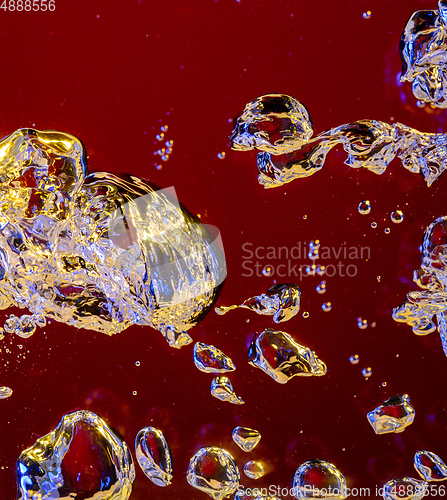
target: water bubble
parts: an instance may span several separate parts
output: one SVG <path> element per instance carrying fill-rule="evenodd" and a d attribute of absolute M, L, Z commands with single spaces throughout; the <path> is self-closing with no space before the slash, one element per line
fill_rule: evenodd
<path fill-rule="evenodd" d="M 307 276 L 315 276 L 317 270 L 317 266 L 314 264 L 310 266 L 306 266 L 305 271 Z"/>
<path fill-rule="evenodd" d="M 332 306 L 331 302 L 326 302 L 324 303 L 323 303 L 321 307 L 322 307 L 323 311 L 327 312 L 331 311 Z"/>
<path fill-rule="evenodd" d="M 173 140 L 169 140 L 165 142 L 166 147 L 168 148 L 172 148 L 174 144 L 174 141 Z"/>
<path fill-rule="evenodd" d="M 234 371 L 236 368 L 232 360 L 216 347 L 198 342 L 194 345 L 194 364 L 200 371 L 208 373 L 222 373 Z"/>
<path fill-rule="evenodd" d="M 371 211 L 371 203 L 369 200 L 365 200 L 361 202 L 360 202 L 358 206 L 358 210 L 360 214 L 365 215 L 370 213 Z"/>
<path fill-rule="evenodd" d="M 410 404 L 410 397 L 405 393 L 404 395 L 397 395 L 390 398 L 372 411 L 367 414 L 367 417 L 376 434 L 397 433 L 403 432 L 405 428 L 412 424 L 416 413 Z"/>
<path fill-rule="evenodd" d="M 416 104 L 419 108 L 421 108 L 425 107 L 425 102 L 420 100 L 418 100 L 417 99 Z"/>
<path fill-rule="evenodd" d="M 161 134 L 157 134 L 156 138 L 158 141 L 162 141 L 164 138 L 164 133 L 159 133 Z"/>
<path fill-rule="evenodd" d="M 381 280 L 381 276 L 377 276 L 377 278 L 376 278 L 379 283 Z"/>
<path fill-rule="evenodd" d="M 300 465 L 294 474 L 293 483 L 293 496 L 299 499 L 308 499 L 313 498 L 326 499 L 330 498 L 334 499 L 343 500 L 348 497 L 347 486 L 346 480 L 342 473 L 331 463 L 321 460 L 309 460 Z"/>
<path fill-rule="evenodd" d="M 442 481 L 447 479 L 447 466 L 439 456 L 427 450 L 418 450 L 414 457 L 414 466 L 422 478 L 427 481 Z"/>
<path fill-rule="evenodd" d="M 164 132 L 168 131 L 168 125 L 165 125 L 161 127 L 161 131 Z"/>
<path fill-rule="evenodd" d="M 244 427 L 239 426 L 234 429 L 232 433 L 232 438 L 235 443 L 245 452 L 251 452 L 256 446 L 259 442 L 261 438 L 261 434 L 256 430 Z"/>
<path fill-rule="evenodd" d="M 386 387 L 387 386 L 387 382 L 382 382 L 382 387 Z"/>
<path fill-rule="evenodd" d="M 366 19 L 370 19 L 371 17 L 371 13 L 372 15 L 371 11 L 367 10 L 369 11 L 365 11 L 363 14 L 363 18 Z"/>
<path fill-rule="evenodd" d="M 309 312 L 305 311 L 302 313 L 303 318 L 308 318 L 309 316 Z"/>
<path fill-rule="evenodd" d="M 398 477 L 387 482 L 381 489 L 383 492 L 382 496 L 386 500 L 421 500 L 429 494 L 428 487 L 428 483 L 408 477 Z"/>
<path fill-rule="evenodd" d="M 402 211 L 398 210 L 391 212 L 391 221 L 397 224 L 401 223 L 404 219 L 404 215 Z"/>
<path fill-rule="evenodd" d="M 134 396 L 137 395 L 137 391 L 133 391 L 132 393 Z"/>
<path fill-rule="evenodd" d="M 307 220 L 305 219 L 307 219 L 307 215 L 303 215 L 303 219 Z"/>
<path fill-rule="evenodd" d="M 389 234 L 390 232 L 390 228 L 385 228 L 384 230 L 385 234 Z"/>
<path fill-rule="evenodd" d="M 136 361 L 135 364 L 138 368 L 140 365 L 140 361 Z"/>
<path fill-rule="evenodd" d="M 359 355 L 357 354 L 354 355 L 349 358 L 349 359 L 352 364 L 358 364 L 359 362 Z"/>
<path fill-rule="evenodd" d="M 163 169 L 162 168 L 162 166 L 163 165 L 160 164 L 156 165 L 156 169 L 159 170 Z"/>
<path fill-rule="evenodd" d="M 170 485 L 172 478 L 172 459 L 170 447 L 162 431 L 153 427 L 145 427 L 138 432 L 135 442 L 135 453 L 139 464 L 145 475 L 155 484 L 162 487 Z"/>
<path fill-rule="evenodd" d="M 372 228 L 377 228 L 377 223 L 376 222 L 372 222 L 371 225 Z"/>
<path fill-rule="evenodd" d="M 362 370 L 362 375 L 367 379 L 372 375 L 372 371 L 371 367 L 367 367 Z"/>
<path fill-rule="evenodd" d="M 225 152 L 221 152 L 217 154 L 218 159 L 225 159 L 226 155 L 226 153 Z"/>
<path fill-rule="evenodd" d="M 376 326 L 376 322 L 373 322 L 370 324 L 371 328 L 375 328 Z"/>
<path fill-rule="evenodd" d="M 264 467 L 263 467 L 262 463 L 261 463 L 257 461 L 250 461 L 245 464 L 244 468 L 244 472 L 246 476 L 252 479 L 258 479 L 262 477 L 265 473 Z"/>
<path fill-rule="evenodd" d="M 5 386 L 1 386 L 3 387 L 0 387 L 0 399 L 4 399 L 9 398 L 12 394 L 13 392 L 11 388 Z"/>
<path fill-rule="evenodd" d="M 263 268 L 262 273 L 263 275 L 269 277 L 273 275 L 273 267 L 270 265 L 268 265 Z"/>
<path fill-rule="evenodd" d="M 161 149 L 157 150 L 157 154 L 160 156 L 163 156 L 165 154 L 166 150 L 165 148 L 159 148 Z"/>
<path fill-rule="evenodd" d="M 357 319 L 357 324 L 360 329 L 366 329 L 368 327 L 368 323 L 367 320 L 360 317 L 358 318 Z"/>
<path fill-rule="evenodd" d="M 173 148 L 171 147 L 166 150 L 166 155 L 168 156 L 172 154 L 173 150 Z"/>
<path fill-rule="evenodd" d="M 317 284 L 316 291 L 320 294 L 322 294 L 326 292 L 326 281 L 323 280 L 318 286 Z"/>
<path fill-rule="evenodd" d="M 323 276 L 325 274 L 326 270 L 326 266 L 322 265 L 318 265 L 316 269 L 316 273 L 321 276 Z"/>
<path fill-rule="evenodd" d="M 228 402 L 233 404 L 240 405 L 244 404 L 244 401 L 239 397 L 235 394 L 231 381 L 227 377 L 223 376 L 218 377 L 214 378 L 211 384 L 211 394 L 219 400 Z"/>
<path fill-rule="evenodd" d="M 169 160 L 169 155 L 164 155 L 161 157 L 162 161 L 166 161 L 165 162 Z"/>

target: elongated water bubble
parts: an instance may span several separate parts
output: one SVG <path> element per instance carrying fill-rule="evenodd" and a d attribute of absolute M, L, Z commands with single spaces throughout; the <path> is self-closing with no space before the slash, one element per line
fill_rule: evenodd
<path fill-rule="evenodd" d="M 170 485 L 172 478 L 172 460 L 171 451 L 167 441 L 161 430 L 149 426 L 142 429 L 138 433 L 135 442 L 135 452 L 139 465 L 147 477 L 155 484 L 162 487 Z"/>
<path fill-rule="evenodd" d="M 390 398 L 372 411 L 367 414 L 367 417 L 376 434 L 395 433 L 403 432 L 407 427 L 413 423 L 415 416 L 415 412 L 413 408 L 410 404 L 410 400 L 409 395 L 405 394 L 401 396 L 399 395 Z"/>
<path fill-rule="evenodd" d="M 348 154 L 346 164 L 354 168 L 363 167 L 377 174 L 382 174 L 393 159 L 398 156 L 404 167 L 412 172 L 422 174 L 428 187 L 440 176 L 447 166 L 447 134 L 423 133 L 399 123 L 389 124 L 375 120 L 361 120 L 333 128 L 314 137 L 312 122 L 306 108 L 295 98 L 282 94 L 269 94 L 260 97 L 247 104 L 242 114 L 235 119 L 235 126 L 230 138 L 232 148 L 238 150 L 259 150 L 257 161 L 259 183 L 267 188 L 279 187 L 296 179 L 311 176 L 323 167 L 328 152 L 340 143 Z"/>
<path fill-rule="evenodd" d="M 0 272 L 0 309 L 12 306 L 27 307 L 32 314 L 9 322 L 7 327 L 22 337 L 30 336 L 37 325 L 43 324 L 35 318 L 49 318 L 80 328 L 90 329 L 112 335 L 134 324 L 151 326 L 163 333 L 171 346 L 180 347 L 192 341 L 187 332 L 207 314 L 217 298 L 226 275 L 225 261 L 218 232 L 210 226 L 205 226 L 178 202 L 173 189 L 161 190 L 149 182 L 130 176 L 118 176 L 104 172 L 87 174 L 86 152 L 80 141 L 73 136 L 53 131 L 41 132 L 31 129 L 21 129 L 0 141 L 0 244 L 3 256 Z"/>
<path fill-rule="evenodd" d="M 0 387 L 0 399 L 4 399 L 9 398 L 12 394 L 13 392 L 11 388 L 5 386 L 1 386 L 3 387 Z"/>
<path fill-rule="evenodd" d="M 93 413 L 85 410 L 80 410 L 64 416 L 56 429 L 37 440 L 33 446 L 22 452 L 17 462 L 17 479 L 18 491 L 17 500 L 25 500 L 37 498 L 41 500 L 66 499 L 81 497 L 87 500 L 126 500 L 130 497 L 135 476 L 134 464 L 128 446 L 108 426 L 102 419 Z"/>
<path fill-rule="evenodd" d="M 243 451 L 248 452 L 252 451 L 256 446 L 259 442 L 261 438 L 261 434 L 256 430 L 244 427 L 238 426 L 233 430 L 232 435 L 233 440 Z"/>
<path fill-rule="evenodd" d="M 340 471 L 331 463 L 321 460 L 308 460 L 300 465 L 295 472 L 293 480 L 293 496 L 300 500 L 315 498 L 324 499 L 335 499 L 344 500 L 348 497 L 346 479 Z"/>
<path fill-rule="evenodd" d="M 388 481 L 383 487 L 383 495 L 384 500 L 422 500 L 428 491 L 428 483 L 408 477 L 400 477 Z"/>
<path fill-rule="evenodd" d="M 277 382 L 282 384 L 287 383 L 293 376 L 321 376 L 325 375 L 327 371 L 327 367 L 316 355 L 311 349 L 295 342 L 291 336 L 284 332 L 278 331 L 271 329 L 267 329 L 260 333 L 256 333 L 253 338 L 248 353 L 248 360 L 251 365 L 261 369 Z"/>
<path fill-rule="evenodd" d="M 273 316 L 274 323 L 288 321 L 298 313 L 300 308 L 301 291 L 298 285 L 294 284 L 276 284 L 268 289 L 266 293 L 261 295 L 249 298 L 240 305 L 234 305 L 226 307 L 216 307 L 215 309 L 217 314 L 222 315 L 234 309 L 241 308 L 248 309 L 255 312 L 260 315 L 268 315 Z"/>
<path fill-rule="evenodd" d="M 246 476 L 252 479 L 258 479 L 265 475 L 265 471 L 263 466 L 261 462 L 255 461 L 248 461 L 244 466 L 244 472 Z"/>
<path fill-rule="evenodd" d="M 198 450 L 192 458 L 191 458 L 187 472 L 187 480 L 190 485 L 206 493 L 215 500 L 219 500 L 235 492 L 239 484 L 240 476 L 239 471 L 233 458 L 226 450 L 216 447 L 205 447 Z"/>
<path fill-rule="evenodd" d="M 212 380 L 211 387 L 211 394 L 218 399 L 222 401 L 226 401 L 233 404 L 240 405 L 244 404 L 244 401 L 239 397 L 238 397 L 233 388 L 231 381 L 227 377 L 221 376 Z"/>
<path fill-rule="evenodd" d="M 222 373 L 234 371 L 236 368 L 232 360 L 221 351 L 214 346 L 197 342 L 194 347 L 194 362 L 196 367 L 200 370 L 207 373 Z"/>
<path fill-rule="evenodd" d="M 442 481 L 447 480 L 447 466 L 439 456 L 426 450 L 419 450 L 414 457 L 414 467 L 423 479 L 427 481 Z"/>

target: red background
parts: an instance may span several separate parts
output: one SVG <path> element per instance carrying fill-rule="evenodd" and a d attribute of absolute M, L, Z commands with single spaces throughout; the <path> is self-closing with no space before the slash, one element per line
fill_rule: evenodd
<path fill-rule="evenodd" d="M 0 384 L 13 388 L 13 396 L 0 402 L 0 498 L 11 500 L 15 494 L 14 464 L 21 451 L 55 427 L 65 413 L 83 408 L 96 412 L 118 430 L 132 449 L 137 431 L 148 424 L 162 429 L 173 450 L 174 483 L 164 490 L 152 484 L 136 465 L 137 475 L 131 499 L 205 499 L 206 495 L 188 486 L 185 475 L 189 459 L 200 446 L 220 445 L 232 453 L 241 469 L 250 458 L 263 461 L 269 473 L 256 482 L 242 475 L 241 483 L 250 487 L 277 485 L 289 489 L 295 469 L 304 461 L 315 457 L 333 462 L 345 475 L 350 488 L 370 487 L 372 499 L 376 489 L 395 476 L 417 476 L 411 461 L 416 450 L 427 449 L 447 459 L 446 362 L 437 333 L 416 338 L 409 327 L 392 321 L 391 310 L 402 303 L 411 288 L 412 271 L 420 266 L 419 246 L 426 225 L 445 212 L 446 175 L 428 189 L 421 176 L 410 173 L 396 159 L 382 176 L 344 166 L 345 152 L 332 150 L 321 173 L 277 189 L 265 190 L 257 183 L 255 154 L 230 151 L 228 141 L 232 119 L 250 100 L 269 92 L 287 93 L 300 99 L 310 111 L 317 132 L 362 118 L 401 122 L 423 131 L 443 132 L 446 111 L 417 107 L 409 84 L 399 85 L 400 60 L 398 50 L 400 33 L 412 11 L 437 8 L 435 0 L 272 1 L 252 0 L 155 1 L 57 0 L 55 12 L 0 12 L 1 77 L 0 82 L 0 136 L 4 136 L 21 127 L 62 130 L 78 136 L 87 147 L 90 169 L 134 173 L 164 187 L 174 185 L 181 203 L 221 230 L 229 274 L 218 305 L 238 303 L 271 287 L 275 277 L 243 277 L 243 245 L 289 247 L 318 238 L 323 246 L 371 246 L 371 260 L 352 262 L 359 268 L 356 277 L 328 277 L 325 296 L 314 291 L 321 278 L 308 276 L 299 283 L 303 293 L 302 310 L 311 313 L 306 320 L 301 314 L 280 327 L 301 343 L 312 348 L 328 366 L 328 375 L 320 378 L 296 378 L 281 386 L 247 362 L 247 342 L 256 331 L 275 326 L 271 318 L 240 310 L 219 318 L 213 311 L 191 333 L 194 340 L 216 345 L 232 358 L 238 369 L 230 377 L 237 393 L 247 402 L 241 407 L 218 401 L 208 393 L 212 376 L 199 372 L 193 365 L 191 345 L 179 351 L 169 348 L 159 332 L 136 326 L 112 337 L 53 323 L 26 340 L 10 335 L 1 342 Z M 415 422 L 403 434 L 376 436 L 365 415 L 391 395 L 408 393 L 416 411 Z M 263 437 L 253 453 L 244 453 L 231 441 L 231 431 L 237 424 L 257 428 Z M 162 145 L 154 138 L 164 124 L 170 126 L 165 138 L 174 140 L 174 152 L 161 170 L 155 169 L 153 152 Z M 357 206 L 364 198 L 372 201 L 371 214 L 359 215 Z M 401 225 L 392 224 L 389 213 L 400 208 L 406 217 Z M 358 316 L 377 322 L 376 328 L 358 329 Z M 360 371 L 370 365 L 373 375 L 366 381 Z M 323 312 L 320 304 L 330 300 L 333 311 Z M 361 356 L 358 366 L 348 362 L 353 353 Z M 369 20 L 361 16 L 367 9 L 373 12 Z M 226 151 L 226 159 L 217 159 L 220 151 Z"/>

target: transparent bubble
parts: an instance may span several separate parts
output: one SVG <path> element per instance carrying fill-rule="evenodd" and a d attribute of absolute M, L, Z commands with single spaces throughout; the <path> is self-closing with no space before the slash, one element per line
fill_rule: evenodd
<path fill-rule="evenodd" d="M 358 364 L 359 362 L 359 355 L 357 354 L 354 355 L 349 358 L 349 359 L 352 365 L 353 364 Z"/>
<path fill-rule="evenodd" d="M 368 323 L 367 320 L 360 317 L 358 318 L 357 319 L 357 324 L 360 329 L 366 329 L 368 327 Z"/>
<path fill-rule="evenodd" d="M 156 138 L 158 141 L 162 141 L 164 138 L 164 133 L 159 133 L 161 134 L 157 134 Z"/>
<path fill-rule="evenodd" d="M 161 149 L 157 150 L 157 154 L 160 156 L 162 156 L 166 153 L 166 149 L 164 148 L 159 148 Z"/>
<path fill-rule="evenodd" d="M 363 215 L 369 214 L 371 211 L 371 202 L 368 200 L 363 200 L 363 201 L 359 203 L 358 208 L 359 213 Z"/>
<path fill-rule="evenodd" d="M 264 467 L 263 467 L 262 463 L 261 463 L 257 461 L 250 461 L 246 463 L 244 467 L 244 471 L 245 475 L 252 479 L 258 479 L 262 477 L 265 473 Z"/>
<path fill-rule="evenodd" d="M 171 484 L 172 476 L 172 459 L 170 447 L 162 431 L 153 427 L 145 427 L 138 432 L 135 442 L 135 451 L 138 463 L 146 476 L 157 486 L 164 487 Z"/>
<path fill-rule="evenodd" d="M 225 152 L 221 152 L 217 154 L 218 159 L 225 159 L 226 155 L 226 153 Z"/>
<path fill-rule="evenodd" d="M 135 364 L 138 368 L 140 365 L 140 361 L 136 361 Z"/>
<path fill-rule="evenodd" d="M 425 107 L 425 102 L 421 101 L 422 100 L 418 100 L 417 99 L 416 104 L 419 108 L 421 108 Z"/>
<path fill-rule="evenodd" d="M 156 165 L 156 169 L 159 170 L 163 169 L 162 168 L 162 166 L 163 165 L 160 164 Z"/>
<path fill-rule="evenodd" d="M 273 275 L 273 267 L 269 265 L 268 265 L 263 268 L 262 273 L 263 275 L 269 277 Z"/>
<path fill-rule="evenodd" d="M 165 142 L 166 147 L 171 148 L 173 147 L 174 143 L 174 141 L 173 140 L 169 140 Z"/>
<path fill-rule="evenodd" d="M 326 266 L 322 265 L 318 265 L 316 269 L 316 273 L 321 276 L 323 276 L 325 274 L 326 270 Z"/>
<path fill-rule="evenodd" d="M 309 312 L 306 311 L 302 313 L 303 318 L 308 318 L 309 316 Z"/>
<path fill-rule="evenodd" d="M 161 157 L 162 161 L 166 161 L 165 162 L 169 160 L 169 155 L 165 154 L 167 155 L 164 155 Z"/>
<path fill-rule="evenodd" d="M 164 132 L 166 132 L 168 129 L 168 125 L 165 125 L 161 127 L 161 131 Z"/>
<path fill-rule="evenodd" d="M 382 387 L 386 387 L 387 386 L 387 382 L 383 382 L 382 385 Z"/>
<path fill-rule="evenodd" d="M 365 11 L 363 14 L 363 18 L 366 19 L 370 19 L 372 14 L 371 11 L 367 10 L 369 11 Z"/>
<path fill-rule="evenodd" d="M 256 446 L 259 442 L 261 438 L 261 434 L 257 430 L 249 428 L 239 426 L 234 429 L 232 433 L 232 437 L 234 441 L 243 451 L 247 452 L 251 452 Z"/>
<path fill-rule="evenodd" d="M 385 228 L 384 230 L 385 234 L 389 234 L 390 232 L 390 228 Z"/>
<path fill-rule="evenodd" d="M 381 276 L 377 276 L 377 281 L 380 282 L 381 280 Z"/>
<path fill-rule="evenodd" d="M 322 307 L 323 311 L 327 312 L 331 311 L 332 306 L 331 302 L 326 302 L 324 303 L 323 303 L 321 307 Z"/>
<path fill-rule="evenodd" d="M 303 215 L 303 219 L 307 219 L 307 215 Z"/>
<path fill-rule="evenodd" d="M 323 280 L 318 286 L 317 284 L 316 291 L 320 294 L 322 294 L 326 292 L 326 281 Z"/>
<path fill-rule="evenodd" d="M 367 367 L 362 370 L 362 375 L 367 379 L 372 375 L 372 371 L 371 367 Z"/>
<path fill-rule="evenodd" d="M 377 223 L 376 222 L 372 222 L 371 225 L 372 228 L 377 228 Z"/>
<path fill-rule="evenodd" d="M 402 211 L 398 210 L 391 212 L 391 221 L 397 224 L 401 223 L 404 219 L 404 215 Z"/>
<path fill-rule="evenodd" d="M 0 399 L 5 399 L 11 396 L 13 392 L 9 387 L 3 386 L 4 387 L 0 387 Z"/>
<path fill-rule="evenodd" d="M 133 391 L 132 393 L 134 396 L 137 395 L 137 391 Z"/>

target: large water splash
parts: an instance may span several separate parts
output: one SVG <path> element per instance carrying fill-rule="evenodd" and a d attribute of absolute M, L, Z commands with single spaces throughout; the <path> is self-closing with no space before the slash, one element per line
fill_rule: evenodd
<path fill-rule="evenodd" d="M 177 201 L 173 188 L 161 190 L 149 182 L 133 176 L 120 176 L 104 172 L 87 173 L 86 153 L 83 145 L 75 136 L 58 132 L 21 129 L 0 141 L 0 309 L 16 306 L 28 309 L 37 320 L 47 317 L 80 328 L 91 329 L 112 335 L 134 324 L 151 326 L 162 332 L 172 346 L 180 347 L 192 341 L 186 332 L 208 313 L 218 296 L 226 275 L 225 261 L 218 230 L 203 224 Z"/>
<path fill-rule="evenodd" d="M 255 149 L 260 151 L 257 156 L 258 180 L 265 188 L 272 188 L 284 185 L 296 179 L 311 176 L 323 167 L 328 152 L 340 143 L 348 154 L 346 164 L 354 168 L 362 167 L 380 175 L 385 171 L 389 163 L 398 155 L 404 167 L 412 172 L 422 174 L 429 187 L 447 167 L 447 134 L 423 133 L 399 123 L 391 125 L 375 120 L 361 120 L 334 128 L 313 137 L 313 125 L 309 114 L 304 106 L 295 98 L 282 94 L 269 94 L 260 97 L 247 104 L 243 112 L 235 119 L 233 132 L 230 137 L 232 149 L 244 151 Z"/>

